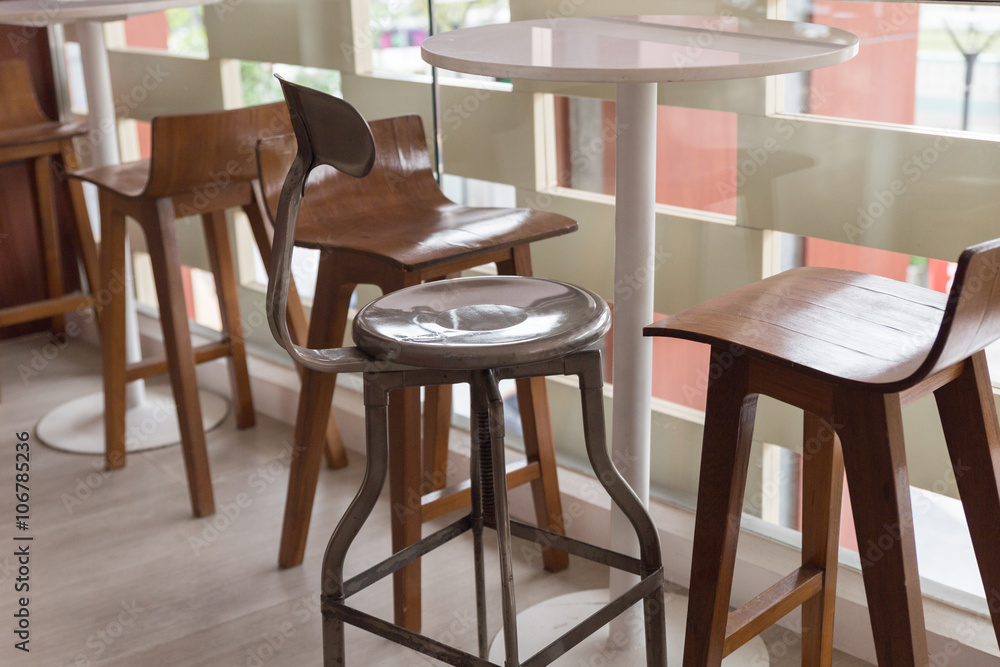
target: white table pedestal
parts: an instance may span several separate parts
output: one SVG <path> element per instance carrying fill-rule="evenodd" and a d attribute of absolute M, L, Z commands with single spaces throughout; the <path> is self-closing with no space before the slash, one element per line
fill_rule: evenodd
<path fill-rule="evenodd" d="M 104 393 L 98 392 L 80 397 L 57 407 L 45 414 L 36 426 L 36 435 L 41 442 L 55 449 L 80 454 L 105 455 L 104 422 Z M 180 438 L 175 402 L 169 385 L 154 385 L 144 387 L 143 401 L 126 409 L 126 451 L 130 453 L 179 444 Z M 229 404 L 225 398 L 205 390 L 199 390 L 203 427 L 206 432 L 220 424 L 228 414 Z"/>
<path fill-rule="evenodd" d="M 690 82 L 757 77 L 816 69 L 846 61 L 858 51 L 858 37 L 845 31 L 818 25 L 736 17 L 693 16 L 579 17 L 541 19 L 461 29 L 428 38 L 420 47 L 425 61 L 437 67 L 492 77 L 558 82 L 616 83 L 617 116 L 616 188 L 612 448 L 612 460 L 642 502 L 649 504 L 652 344 L 641 335 L 643 327 L 653 322 L 655 223 L 656 92 L 658 82 Z M 521 612 L 517 624 L 522 655 L 529 655 L 570 628 L 569 618 L 582 619 L 608 598 L 608 591 L 561 597 Z M 575 659 L 565 655 L 556 665 L 645 664 L 643 651 L 625 651 L 617 663 L 597 660 L 610 635 L 628 647 L 643 646 L 641 609 L 637 606 L 610 623 L 610 633 L 597 633 L 577 649 L 583 653 Z M 612 509 L 610 545 L 615 549 L 634 555 L 637 550 L 632 529 L 619 511 Z M 680 664 L 680 637 L 686 624 L 683 615 L 668 617 L 670 665 Z M 635 576 L 612 571 L 609 590 L 615 598 L 635 583 Z M 536 629 L 543 638 L 539 646 L 526 645 Z M 686 610 L 686 604 L 672 602 L 671 610 Z M 766 652 L 755 664 L 768 664 Z"/>

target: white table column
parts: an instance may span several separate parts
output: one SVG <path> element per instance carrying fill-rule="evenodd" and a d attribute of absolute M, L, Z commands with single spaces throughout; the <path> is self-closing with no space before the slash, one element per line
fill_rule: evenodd
<path fill-rule="evenodd" d="M 615 265 L 613 369 L 612 460 L 644 505 L 648 505 L 650 484 L 648 446 L 650 440 L 652 368 L 652 340 L 642 335 L 643 326 L 653 321 L 655 218 L 655 194 L 657 83 L 619 83 L 617 87 Z M 642 647 L 641 605 L 637 605 L 611 623 L 611 637 L 623 638 L 625 645 Z M 617 506 L 612 506 L 610 544 L 615 549 L 638 557 L 638 546 L 633 529 Z M 613 600 L 638 582 L 637 576 L 611 569 L 610 596 Z"/>

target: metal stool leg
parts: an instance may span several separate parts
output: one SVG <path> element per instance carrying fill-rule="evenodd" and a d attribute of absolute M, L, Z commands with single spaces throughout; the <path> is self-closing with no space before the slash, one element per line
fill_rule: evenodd
<path fill-rule="evenodd" d="M 331 537 L 325 554 L 322 572 L 324 666 L 329 667 L 341 667 L 345 666 L 343 621 L 328 612 L 327 605 L 341 603 L 345 600 L 343 568 L 347 551 L 374 508 L 386 479 L 388 468 L 388 393 L 381 382 L 387 375 L 365 375 L 366 432 L 367 452 L 365 477 L 360 488 Z"/>
<path fill-rule="evenodd" d="M 497 535 L 501 578 L 503 623 L 505 647 L 505 666 L 512 667 L 519 665 L 515 601 L 511 554 L 511 541 L 504 445 L 504 425 L 503 406 L 495 375 L 492 370 L 485 370 L 474 375 L 472 415 L 477 424 L 485 416 L 488 420 L 490 442 L 494 512 L 493 518 Z"/>
<path fill-rule="evenodd" d="M 575 373 L 579 376 L 583 411 L 585 444 L 593 471 L 602 485 L 633 526 L 639 542 L 643 578 L 662 568 L 661 552 L 656 528 L 641 502 L 618 472 L 609 456 L 606 444 L 603 399 L 603 377 L 600 354 L 595 351 L 578 354 L 579 368 Z M 648 667 L 666 667 L 666 629 L 662 576 L 660 584 L 643 598 L 647 663 Z"/>

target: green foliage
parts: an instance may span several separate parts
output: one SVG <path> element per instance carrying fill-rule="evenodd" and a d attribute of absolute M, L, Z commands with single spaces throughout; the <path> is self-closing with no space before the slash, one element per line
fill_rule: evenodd
<path fill-rule="evenodd" d="M 173 54 L 207 58 L 209 54 L 207 36 L 203 20 L 203 7 L 183 8 L 170 9 L 165 12 L 168 24 L 168 51 Z"/>
<path fill-rule="evenodd" d="M 338 96 L 341 94 L 340 73 L 332 70 L 252 61 L 240 61 L 243 101 L 246 106 L 268 103 L 282 99 L 280 87 L 272 74 L 277 73 L 288 80 Z"/>

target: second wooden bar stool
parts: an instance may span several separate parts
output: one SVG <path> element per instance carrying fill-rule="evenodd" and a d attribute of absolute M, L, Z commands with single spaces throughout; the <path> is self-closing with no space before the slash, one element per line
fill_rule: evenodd
<path fill-rule="evenodd" d="M 647 326 L 645 335 L 681 338 L 711 344 L 712 356 L 699 486 L 684 659 L 685 667 L 718 666 L 726 655 L 801 604 L 803 665 L 831 665 L 841 494 L 845 467 L 859 544 L 878 544 L 880 558 L 862 557 L 862 568 L 878 663 L 886 667 L 928 666 L 928 653 L 913 531 L 913 517 L 902 431 L 901 406 L 934 392 L 985 589 L 1000 590 L 1000 432 L 984 348 L 1000 337 L 1000 239 L 968 248 L 961 256 L 950 295 L 867 274 L 827 268 L 799 268 L 768 278 Z M 728 612 L 757 398 L 762 393 L 806 411 L 803 475 L 802 566 L 740 609 Z M 990 605 L 994 629 L 1000 638 L 1000 606 Z"/>
<path fill-rule="evenodd" d="M 365 178 L 355 179 L 326 167 L 314 171 L 304 193 L 295 244 L 321 250 L 308 347 L 333 348 L 343 343 L 350 298 L 357 284 L 375 284 L 385 294 L 428 281 L 451 277 L 468 268 L 495 263 L 500 275 L 532 276 L 529 243 L 575 231 L 576 223 L 563 215 L 529 209 L 463 207 L 446 198 L 433 177 L 421 117 L 410 115 L 371 122 L 376 149 L 375 165 Z M 452 489 L 443 488 L 450 423 L 450 386 L 428 389 L 421 450 L 420 389 L 412 386 L 397 392 L 390 410 L 391 456 L 390 491 L 393 505 L 392 530 L 394 551 L 418 541 L 423 523 L 465 506 L 470 502 L 469 482 Z M 284 568 L 302 563 L 319 470 L 323 439 L 337 375 L 306 370 L 300 399 L 279 561 Z M 510 486 L 531 482 L 538 526 L 563 533 L 562 514 L 544 378 L 518 378 L 517 388 L 527 459 L 509 466 Z M 282 186 L 296 153 L 296 141 L 292 135 L 261 141 L 258 150 L 263 190 L 273 216 Z M 418 562 L 395 573 L 396 622 L 414 630 L 420 629 L 420 574 Z M 547 548 L 543 554 L 546 570 L 561 570 L 568 564 L 566 553 Z"/>
<path fill-rule="evenodd" d="M 287 132 L 290 126 L 284 103 L 275 104 L 202 114 L 158 117 L 153 120 L 151 158 L 127 164 L 93 168 L 77 172 L 72 176 L 98 185 L 101 214 L 101 276 L 103 285 L 120 284 L 125 271 L 126 215 L 141 224 L 148 245 L 164 337 L 165 358 L 146 359 L 127 367 L 125 359 L 125 289 L 110 291 L 111 300 L 101 315 L 105 404 L 106 463 L 109 470 L 125 464 L 125 383 L 169 372 L 179 423 L 192 507 L 196 517 L 215 512 L 194 364 L 228 356 L 236 425 L 241 429 L 255 424 L 234 269 L 225 213 L 227 208 L 242 207 L 259 237 L 263 223 L 252 185 L 257 175 L 253 148 L 260 138 Z M 177 236 L 177 218 L 200 215 L 206 234 L 206 246 L 215 279 L 222 321 L 222 340 L 193 349 L 188 324 Z"/>

